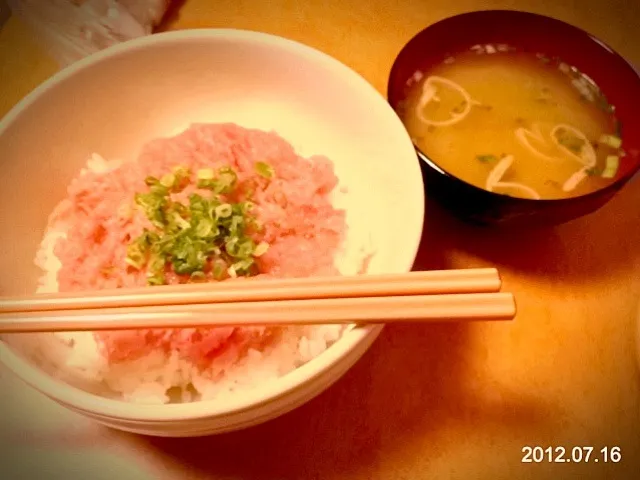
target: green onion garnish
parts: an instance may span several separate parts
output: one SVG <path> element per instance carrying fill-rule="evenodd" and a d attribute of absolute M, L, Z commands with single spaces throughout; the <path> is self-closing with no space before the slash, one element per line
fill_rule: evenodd
<path fill-rule="evenodd" d="M 274 171 L 272 167 L 268 164 L 260 161 L 255 163 L 255 169 L 258 174 L 264 178 L 271 179 L 274 175 Z"/>
<path fill-rule="evenodd" d="M 129 244 L 125 261 L 129 266 L 138 270 L 146 269 L 148 285 L 161 285 L 166 283 L 167 268 L 179 275 L 189 275 L 189 281 L 205 281 L 210 278 L 221 281 L 228 276 L 249 276 L 255 273 L 255 258 L 265 253 L 268 245 L 261 243 L 257 247 L 247 233 L 249 228 L 257 227 L 257 220 L 250 215 L 254 205 L 250 202 L 231 203 L 221 196 L 232 192 L 237 183 L 237 175 L 230 167 L 224 167 L 216 171 L 209 169 L 200 169 L 192 180 L 189 168 L 179 167 L 159 179 L 150 176 L 144 181 L 150 191 L 135 194 L 135 203 L 145 214 L 153 226 L 153 230 L 146 230 Z M 173 199 L 170 194 L 181 192 L 187 185 L 194 184 L 211 192 L 207 196 L 196 193 L 190 195 L 186 204 Z"/>
<path fill-rule="evenodd" d="M 218 259 L 214 261 L 213 268 L 213 275 L 214 279 L 218 280 L 222 280 L 226 271 L 227 267 L 225 262 L 222 259 Z"/>
<path fill-rule="evenodd" d="M 614 155 L 610 155 L 606 157 L 605 163 L 605 167 L 601 176 L 608 179 L 614 178 L 618 170 L 619 166 L 619 157 Z"/>
<path fill-rule="evenodd" d="M 622 140 L 618 137 L 613 135 L 604 134 L 599 138 L 599 143 L 606 145 L 614 149 L 618 149 L 620 148 L 622 144 Z"/>
<path fill-rule="evenodd" d="M 148 285 L 153 286 L 157 286 L 166 284 L 166 280 L 164 276 L 162 275 L 153 275 L 147 277 L 147 281 Z"/>
<path fill-rule="evenodd" d="M 233 213 L 233 209 L 231 205 L 227 203 L 225 203 L 216 207 L 215 210 L 216 217 L 221 218 L 225 218 L 229 217 Z"/>
<path fill-rule="evenodd" d="M 200 238 L 204 238 L 210 235 L 214 227 L 214 223 L 211 219 L 207 218 L 201 218 L 198 222 L 194 232 L 196 236 Z"/>
<path fill-rule="evenodd" d="M 146 261 L 146 253 L 143 247 L 138 242 L 134 242 L 128 246 L 127 251 L 127 255 L 125 259 L 126 263 L 135 269 L 139 270 L 145 265 Z"/>
<path fill-rule="evenodd" d="M 478 160 L 484 163 L 485 163 L 498 160 L 496 156 L 494 155 L 477 155 L 476 158 Z"/>
<path fill-rule="evenodd" d="M 176 180 L 176 178 L 174 174 L 169 173 L 169 174 L 164 175 L 160 180 L 160 184 L 165 187 L 169 189 L 173 188 L 175 184 Z"/>
<path fill-rule="evenodd" d="M 197 176 L 198 180 L 212 180 L 215 176 L 213 169 L 202 169 L 197 172 Z"/>
<path fill-rule="evenodd" d="M 194 271 L 190 276 L 190 280 L 195 281 L 206 280 L 206 275 L 201 271 Z"/>
<path fill-rule="evenodd" d="M 149 176 L 145 178 L 145 183 L 146 185 L 152 187 L 150 186 L 157 185 L 159 182 L 160 181 L 156 178 L 152 176 Z"/>
<path fill-rule="evenodd" d="M 183 230 L 185 230 L 191 227 L 191 224 L 181 216 L 179 212 L 174 212 L 173 215 L 173 221 L 175 225 L 179 228 Z"/>
<path fill-rule="evenodd" d="M 217 194 L 226 194 L 231 193 L 236 185 L 237 180 L 237 176 L 233 170 L 227 167 L 221 167 L 218 172 L 217 177 L 211 177 L 210 171 L 208 169 L 200 170 L 198 173 L 197 187 L 210 190 Z"/>
<path fill-rule="evenodd" d="M 259 257 L 261 256 L 268 251 L 269 245 L 268 243 L 264 242 L 260 242 L 255 248 L 253 254 L 254 257 Z"/>

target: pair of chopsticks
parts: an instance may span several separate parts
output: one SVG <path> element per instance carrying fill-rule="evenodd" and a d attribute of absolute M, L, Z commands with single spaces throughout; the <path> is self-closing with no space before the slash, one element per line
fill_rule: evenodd
<path fill-rule="evenodd" d="M 511 320 L 515 315 L 515 302 L 511 293 L 500 293 L 501 280 L 496 268 L 413 272 L 405 274 L 341 276 L 290 279 L 238 280 L 225 282 L 106 290 L 94 292 L 43 294 L 21 297 L 0 297 L 0 333 L 117 330 L 125 329 L 314 324 L 423 322 L 473 320 Z"/>

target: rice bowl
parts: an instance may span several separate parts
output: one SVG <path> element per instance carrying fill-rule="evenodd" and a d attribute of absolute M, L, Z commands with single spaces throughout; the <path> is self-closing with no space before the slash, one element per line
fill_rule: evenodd
<path fill-rule="evenodd" d="M 29 118 L 50 119 L 51 108 L 63 105 L 68 118 L 85 118 L 73 128 L 62 126 L 51 131 L 40 129 L 42 145 L 56 145 L 32 188 L 50 194 L 32 218 L 18 212 L 3 212 L 3 220 L 16 224 L 12 245 L 15 254 L 2 257 L 3 271 L 25 270 L 39 249 L 38 262 L 47 274 L 40 279 L 40 292 L 57 290 L 58 273 L 64 263 L 53 252 L 65 233 L 60 227 L 42 232 L 52 208 L 64 198 L 64 190 L 90 157 L 89 170 L 105 172 L 117 168 L 114 159 L 135 159 L 152 138 L 172 138 L 188 129 L 190 124 L 235 124 L 247 129 L 275 132 L 302 158 L 311 159 L 325 155 L 335 166 L 336 187 L 332 188 L 331 211 L 345 211 L 346 238 L 325 254 L 324 264 L 297 274 L 357 274 L 369 256 L 369 273 L 401 272 L 410 270 L 420 237 L 424 199 L 419 168 L 410 139 L 386 102 L 361 78 L 331 58 L 293 42 L 257 33 L 221 30 L 165 33 L 109 49 L 60 73 L 29 96 L 1 122 L 0 141 L 9 158 L 33 158 L 40 146 L 28 141 L 27 130 L 39 128 Z M 230 363 L 218 362 L 216 379 L 199 374 L 179 356 L 151 352 L 120 368 L 105 364 L 98 342 L 89 333 L 72 336 L 22 337 L 16 340 L 20 353 L 0 343 L 0 359 L 24 380 L 62 404 L 116 428 L 157 435 L 196 435 L 231 430 L 270 419 L 310 399 L 340 377 L 365 352 L 382 328 L 341 326 L 284 328 L 273 343 L 247 348 Z M 157 69 L 161 58 L 173 55 L 181 56 L 185 73 L 164 64 L 171 81 L 151 83 L 134 72 Z M 191 82 L 194 91 L 218 92 L 221 97 L 168 100 L 159 108 L 157 98 L 167 98 L 171 84 Z M 132 108 L 112 107 L 108 95 L 123 95 L 122 89 L 108 86 L 124 69 L 138 88 L 123 93 Z M 105 96 L 90 108 L 61 101 L 81 86 L 86 94 L 99 91 Z M 38 277 L 23 275 L 14 282 L 3 280 L 2 291 L 27 292 L 37 286 Z M 257 57 L 272 68 L 259 89 L 248 72 Z M 11 165 L 3 203 L 15 197 L 12 187 L 26 172 Z M 99 118 L 115 118 L 119 115 L 118 125 L 106 139 L 104 129 L 90 126 Z M 208 64 L 225 58 L 228 70 L 208 78 Z M 54 187 L 43 185 L 43 180 L 62 168 L 61 180 Z M 42 234 L 19 245 L 14 239 L 31 230 Z M 161 120 L 143 122 L 145 108 L 153 110 Z M 385 226 L 369 215 L 373 210 L 386 217 Z M 316 93 L 322 88 L 335 102 L 325 102 Z M 402 219 L 392 214 L 412 204 Z M 193 70 L 201 69 L 205 78 L 193 79 Z M 312 226 L 319 226 L 328 209 L 318 216 Z M 336 271 L 332 272 L 325 260 L 331 257 Z M 246 79 L 247 84 L 237 92 L 239 79 Z M 298 74 L 286 66 L 296 61 Z M 198 104 L 216 105 L 213 109 L 197 108 Z M 140 125 L 134 135 L 130 133 L 134 125 Z M 238 98 L 229 109 L 230 98 Z M 292 271 L 274 274 L 297 275 Z M 385 146 L 378 140 L 385 134 Z"/>
<path fill-rule="evenodd" d="M 37 293 L 49 293 L 143 286 L 150 282 L 148 265 L 138 269 L 128 263 L 127 248 L 136 245 L 131 241 L 143 231 L 151 233 L 156 230 L 133 200 L 138 192 L 149 190 L 143 182 L 179 171 L 204 174 L 212 181 L 216 170 L 226 169 L 238 176 L 235 187 L 221 202 L 240 196 L 244 201 L 232 205 L 254 205 L 264 226 L 263 231 L 254 233 L 253 250 L 263 245 L 265 251 L 255 257 L 257 279 L 272 276 L 350 275 L 362 273 L 369 253 L 362 244 L 360 253 L 341 250 L 341 262 L 336 266 L 335 258 L 346 234 L 345 212 L 333 207 L 329 195 L 336 192 L 337 181 L 331 161 L 324 157 L 305 159 L 297 156 L 289 144 L 275 133 L 246 129 L 234 124 L 203 124 L 192 126 L 177 136 L 152 141 L 145 145 L 138 161 L 107 161 L 95 153 L 68 188 L 68 196 L 55 207 L 35 262 L 44 271 Z M 54 376 L 85 388 L 106 387 L 111 395 L 137 403 L 168 403 L 172 392 L 175 401 L 209 400 L 255 387 L 280 377 L 320 354 L 341 336 L 345 327 L 341 325 L 271 328 L 156 329 L 139 331 L 79 332 L 12 336 L 7 341 L 26 352 Z M 173 276 L 167 283 L 188 283 L 196 272 L 206 281 L 215 282 L 209 264 L 207 275 L 200 268 L 189 275 L 177 275 L 169 264 L 161 273 Z M 197 189 L 186 177 L 186 188 L 170 196 L 203 201 L 214 193 L 204 188 Z M 214 255 L 224 266 L 219 281 L 237 281 L 225 271 L 240 263 L 229 264 Z M 211 219 L 186 216 L 186 220 L 213 228 Z M 257 166 L 271 169 L 269 178 L 262 172 L 254 172 Z M 215 237 L 205 238 L 215 245 Z M 186 205 L 174 199 L 176 205 Z"/>

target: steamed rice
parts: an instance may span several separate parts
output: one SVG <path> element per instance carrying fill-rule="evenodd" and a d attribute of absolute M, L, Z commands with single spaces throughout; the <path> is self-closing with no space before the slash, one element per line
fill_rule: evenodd
<path fill-rule="evenodd" d="M 334 208 L 330 199 L 338 183 L 331 161 L 324 157 L 301 158 L 287 142 L 274 133 L 245 129 L 232 124 L 194 125 L 176 137 L 154 140 L 145 146 L 137 162 L 106 161 L 95 153 L 69 188 L 69 195 L 52 214 L 35 263 L 44 271 L 38 292 L 74 291 L 143 285 L 145 276 L 127 270 L 124 263 L 125 241 L 142 229 L 141 216 L 129 213 L 123 221 L 121 200 L 141 190 L 145 176 L 161 174 L 178 165 L 196 168 L 227 166 L 234 168 L 240 180 L 252 178 L 255 161 L 268 161 L 275 171 L 277 180 L 256 191 L 254 199 L 270 245 L 269 252 L 259 259 L 260 276 L 291 276 L 330 275 L 358 272 L 339 271 L 335 259 L 343 247 L 347 228 L 344 211 Z M 219 398 L 259 386 L 282 376 L 322 353 L 343 334 L 344 327 L 337 325 L 321 326 L 296 326 L 268 329 L 188 329 L 135 332 L 81 332 L 14 336 L 13 342 L 50 373 L 84 389 L 138 403 L 161 403 Z"/>

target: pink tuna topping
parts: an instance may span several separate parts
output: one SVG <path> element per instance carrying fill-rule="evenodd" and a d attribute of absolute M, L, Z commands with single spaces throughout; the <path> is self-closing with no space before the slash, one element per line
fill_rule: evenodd
<path fill-rule="evenodd" d="M 274 133 L 246 129 L 233 124 L 196 124 L 175 137 L 156 139 L 144 146 L 137 162 L 127 162 L 107 172 L 88 171 L 74 179 L 68 189 L 68 195 L 52 214 L 49 227 L 66 229 L 67 235 L 56 243 L 54 252 L 62 264 L 58 274 L 59 291 L 64 292 L 147 285 L 146 271 L 132 268 L 125 262 L 128 244 L 151 225 L 144 214 L 134 207 L 133 198 L 136 193 L 148 191 L 144 179 L 149 176 L 160 177 L 178 167 L 189 167 L 192 171 L 230 166 L 238 176 L 238 188 L 233 194 L 238 201 L 251 191 L 257 219 L 265 226 L 261 232 L 251 234 L 255 242 L 266 241 L 269 245 L 267 252 L 256 260 L 259 276 L 288 276 L 295 277 L 338 274 L 334 264 L 334 257 L 346 231 L 345 212 L 332 207 L 329 195 L 338 183 L 330 159 L 319 156 L 306 159 L 297 155 L 291 145 Z M 138 358 L 156 350 L 175 351 L 196 364 L 205 366 L 219 355 L 231 349 L 241 352 L 251 347 L 258 348 L 273 337 L 274 329 L 258 328 L 187 328 L 183 329 L 153 329 L 134 331 L 98 332 L 95 336 L 109 362 L 119 362 Z M 269 182 L 261 182 L 255 171 L 255 162 L 267 162 L 276 174 Z M 180 275 L 167 275 L 168 284 L 185 281 Z M 185 198 L 194 188 L 179 194 Z"/>

